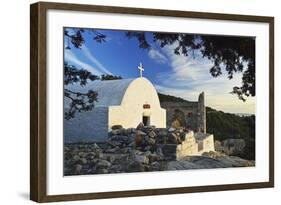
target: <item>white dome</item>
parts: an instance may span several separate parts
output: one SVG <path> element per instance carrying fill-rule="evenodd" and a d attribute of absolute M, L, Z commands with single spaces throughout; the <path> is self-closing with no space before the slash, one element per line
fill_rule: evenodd
<path fill-rule="evenodd" d="M 90 82 L 84 87 L 79 87 L 79 89 L 78 90 L 82 92 L 86 92 L 91 89 L 92 90 L 97 92 L 98 93 L 97 102 L 95 102 L 95 107 L 102 107 L 117 106 L 122 104 L 122 102 L 126 95 L 126 91 L 130 91 L 130 96 L 133 97 L 139 94 L 138 92 L 144 91 L 145 92 L 153 92 L 149 94 L 152 95 L 156 97 L 158 102 L 158 96 L 156 91 L 154 87 L 151 82 L 147 79 L 143 77 L 141 78 L 113 80 L 107 80 L 101 81 L 97 80 L 92 82 Z M 139 87 L 137 93 L 135 89 L 131 91 L 130 87 L 137 87 L 135 86 Z M 75 90 L 77 90 L 77 86 L 70 86 L 70 89 Z M 65 105 L 66 107 L 67 105 L 67 101 Z M 146 90 L 149 88 L 150 91 Z M 127 95 L 126 99 L 127 97 L 128 99 L 128 93 Z"/>

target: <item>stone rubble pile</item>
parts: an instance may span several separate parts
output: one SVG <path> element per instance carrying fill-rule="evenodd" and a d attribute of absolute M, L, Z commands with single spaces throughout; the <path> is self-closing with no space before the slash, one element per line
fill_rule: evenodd
<path fill-rule="evenodd" d="M 78 175 L 95 174 L 139 172 L 152 171 L 175 170 L 188 166 L 190 168 L 202 168 L 204 163 L 200 162 L 200 166 L 196 166 L 196 160 L 190 161 L 193 158 L 185 158 L 186 163 L 182 162 L 185 160 L 176 161 L 175 151 L 175 147 L 184 141 L 188 130 L 181 128 L 176 129 L 172 128 L 156 128 L 153 126 L 145 126 L 141 123 L 135 128 L 130 128 L 126 129 L 119 125 L 113 126 L 108 135 L 108 141 L 105 143 L 85 143 L 65 144 L 64 149 L 64 175 Z M 204 156 L 204 159 L 213 157 Z M 210 168 L 210 159 L 207 164 Z M 219 163 L 215 163 L 215 167 L 217 167 Z"/>
<path fill-rule="evenodd" d="M 166 154 L 163 154 L 163 145 L 168 144 L 180 144 L 184 138 L 186 130 L 181 128 L 177 129 L 171 128 L 156 128 L 153 126 L 145 126 L 141 123 L 135 128 L 126 129 L 118 125 L 112 127 L 112 131 L 109 132 L 108 141 L 105 143 L 86 143 L 66 144 L 64 148 L 64 169 L 65 175 L 88 174 L 117 173 L 123 172 L 156 171 L 165 170 L 166 168 L 167 161 L 172 159 L 173 149 L 170 154 L 168 150 L 164 150 Z"/>

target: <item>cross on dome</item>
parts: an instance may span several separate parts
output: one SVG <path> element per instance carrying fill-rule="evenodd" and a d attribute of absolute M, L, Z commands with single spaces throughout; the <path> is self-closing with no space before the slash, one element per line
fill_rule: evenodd
<path fill-rule="evenodd" d="M 140 77 L 142 77 L 142 73 L 144 70 L 143 66 L 142 68 L 142 64 L 141 61 L 138 67 L 138 68 L 140 71 Z"/>

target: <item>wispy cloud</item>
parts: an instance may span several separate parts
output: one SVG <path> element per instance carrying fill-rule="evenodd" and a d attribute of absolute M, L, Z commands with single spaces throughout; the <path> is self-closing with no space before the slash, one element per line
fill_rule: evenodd
<path fill-rule="evenodd" d="M 155 88 L 160 92 L 176 96 L 181 97 L 187 100 L 196 101 L 198 100 L 198 96 L 200 92 L 205 91 L 207 105 L 219 110 L 230 112 L 236 112 L 255 113 L 255 98 L 253 97 L 244 102 L 238 99 L 236 95 L 230 94 L 234 86 L 241 85 L 242 73 L 236 73 L 233 79 L 229 80 L 224 74 L 216 78 L 212 77 L 209 71 L 212 65 L 212 62 L 201 57 L 199 53 L 195 53 L 195 58 L 191 55 L 189 56 L 175 55 L 174 52 L 175 45 L 163 47 L 162 51 L 167 58 L 172 71 L 161 72 L 156 76 L 159 83 Z"/>
<path fill-rule="evenodd" d="M 167 61 L 167 60 L 166 56 L 159 51 L 154 48 L 151 48 L 148 52 L 148 56 L 157 63 L 162 64 L 166 63 Z"/>
<path fill-rule="evenodd" d="M 71 50 L 65 50 L 65 55 L 64 53 L 65 60 L 76 65 L 77 66 L 79 66 L 79 68 L 88 70 L 89 71 L 96 75 L 100 75 L 103 73 L 101 72 L 97 69 L 91 65 L 87 64 L 88 63 L 83 62 L 80 60 L 78 58 Z"/>
<path fill-rule="evenodd" d="M 92 55 L 91 51 L 89 50 L 87 46 L 83 45 L 81 49 L 82 52 L 85 57 L 97 66 L 98 69 L 103 73 L 113 75 L 98 59 Z"/>
<path fill-rule="evenodd" d="M 199 94 L 201 91 L 205 91 L 205 101 L 206 105 L 218 110 L 221 110 L 226 112 L 235 113 L 255 113 L 255 97 L 249 97 L 246 102 L 239 100 L 238 99 L 236 95 L 232 95 L 226 92 L 222 94 L 213 93 L 207 88 L 202 87 L 199 92 L 199 90 L 187 89 L 182 89 L 167 87 L 159 85 L 155 85 L 156 90 L 161 93 L 176 96 L 191 101 L 197 101 L 198 99 Z M 217 86 L 220 87 L 222 86 Z"/>
<path fill-rule="evenodd" d="M 168 57 L 170 61 L 170 65 L 172 69 L 173 74 L 176 78 L 178 80 L 188 80 L 190 81 L 203 80 L 208 78 L 210 74 L 209 74 L 208 70 L 211 66 L 211 62 L 207 60 L 200 57 L 200 55 L 199 51 L 195 52 L 194 55 L 185 56 L 181 55 L 176 55 L 174 52 L 176 45 L 169 45 L 171 46 L 166 46 L 163 50 L 166 54 Z"/>

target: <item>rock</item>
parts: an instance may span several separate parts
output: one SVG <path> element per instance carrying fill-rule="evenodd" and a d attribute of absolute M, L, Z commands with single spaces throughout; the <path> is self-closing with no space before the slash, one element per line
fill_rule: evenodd
<path fill-rule="evenodd" d="M 137 129 L 136 135 L 145 136 L 147 135 L 145 132 L 138 130 Z"/>
<path fill-rule="evenodd" d="M 149 145 L 146 146 L 142 149 L 145 151 L 149 151 L 153 148 Z"/>
<path fill-rule="evenodd" d="M 156 140 L 152 138 L 148 138 L 147 141 L 148 144 L 150 145 L 154 145 L 156 141 Z"/>
<path fill-rule="evenodd" d="M 75 174 L 80 174 L 82 170 L 83 166 L 79 164 L 76 164 L 75 167 Z"/>
<path fill-rule="evenodd" d="M 64 150 L 65 152 L 69 152 L 70 150 L 71 149 L 67 146 L 64 146 Z"/>
<path fill-rule="evenodd" d="M 225 155 L 220 152 L 209 151 L 211 152 L 206 152 L 202 153 L 202 156 L 210 157 L 216 159 L 219 157 L 223 156 Z"/>
<path fill-rule="evenodd" d="M 79 157 L 84 157 L 85 155 L 85 153 L 84 152 L 80 152 L 78 153 Z"/>
<path fill-rule="evenodd" d="M 92 149 L 96 151 L 101 151 L 101 148 L 95 143 L 92 145 Z"/>
<path fill-rule="evenodd" d="M 135 142 L 136 146 L 140 146 L 141 144 L 145 143 L 145 139 L 144 138 L 146 135 L 146 133 L 139 130 L 137 130 L 135 137 Z"/>
<path fill-rule="evenodd" d="M 151 163 L 161 160 L 161 156 L 160 156 L 155 153 L 149 153 L 151 154 L 147 155 L 149 159 L 150 164 Z"/>
<path fill-rule="evenodd" d="M 181 132 L 179 136 L 180 140 L 181 141 L 185 141 L 186 139 L 186 133 L 185 132 Z"/>
<path fill-rule="evenodd" d="M 245 140 L 241 139 L 226 139 L 228 140 L 224 140 L 222 143 L 224 153 L 226 153 L 228 155 L 237 155 L 242 154 L 246 145 L 245 142 Z"/>
<path fill-rule="evenodd" d="M 76 162 L 80 160 L 80 159 L 79 155 L 74 155 L 73 157 L 73 161 Z"/>
<path fill-rule="evenodd" d="M 126 147 L 124 149 L 123 147 L 120 151 L 120 153 L 125 154 L 125 153 L 129 153 L 130 151 L 130 149 Z"/>
<path fill-rule="evenodd" d="M 167 170 L 181 170 L 192 169 L 196 169 L 200 168 L 200 167 L 193 163 L 188 161 L 184 161 L 180 160 L 182 161 L 171 161 L 167 163 Z"/>
<path fill-rule="evenodd" d="M 82 164 L 87 164 L 87 159 L 86 158 L 82 158 L 81 160 Z"/>
<path fill-rule="evenodd" d="M 112 146 L 113 147 L 118 147 L 122 145 L 122 142 L 118 141 L 115 141 L 112 140 L 108 141 L 108 144 Z"/>
<path fill-rule="evenodd" d="M 121 129 L 124 127 L 121 125 L 113 125 L 111 128 L 112 130 Z"/>
<path fill-rule="evenodd" d="M 105 168 L 107 168 L 111 166 L 111 163 L 106 160 L 99 160 L 99 161 L 96 166 L 97 166 L 98 169 Z"/>
<path fill-rule="evenodd" d="M 133 134 L 129 134 L 127 140 L 128 144 L 129 144 L 136 141 L 135 140 L 136 135 L 132 133 Z"/>
<path fill-rule="evenodd" d="M 215 151 L 222 152 L 223 150 L 223 148 L 220 141 L 216 140 L 215 141 L 214 143 Z"/>
<path fill-rule="evenodd" d="M 149 132 L 148 135 L 150 138 L 155 138 L 156 136 L 156 134 L 153 130 Z"/>
<path fill-rule="evenodd" d="M 116 173 L 123 172 L 124 171 L 123 167 L 119 164 L 115 164 L 117 165 L 112 165 L 110 168 L 110 173 Z"/>
<path fill-rule="evenodd" d="M 145 165 L 136 161 L 132 161 L 134 162 L 131 162 L 128 166 L 126 171 L 129 172 L 142 172 L 146 171 Z"/>
<path fill-rule="evenodd" d="M 168 142 L 173 144 L 177 144 L 178 142 L 179 137 L 174 133 L 169 133 L 168 136 Z"/>
<path fill-rule="evenodd" d="M 244 167 L 253 166 L 256 164 L 252 161 L 246 160 L 239 157 L 233 156 L 225 156 L 227 155 L 216 158 L 221 162 L 224 163 L 226 167 Z"/>
<path fill-rule="evenodd" d="M 110 141 L 114 141 L 125 142 L 128 140 L 128 136 L 122 135 L 113 135 L 110 139 Z"/>
<path fill-rule="evenodd" d="M 98 174 L 106 174 L 110 172 L 106 169 L 99 169 L 95 172 Z"/>
<path fill-rule="evenodd" d="M 136 128 L 128 128 L 126 131 L 127 134 L 131 134 L 136 132 Z"/>
<path fill-rule="evenodd" d="M 111 131 L 111 134 L 114 135 L 118 135 L 122 134 L 124 130 L 122 129 L 124 128 L 119 128 L 121 129 L 115 129 Z"/>
<path fill-rule="evenodd" d="M 163 156 L 162 147 L 163 146 L 158 146 L 156 149 L 156 154 L 159 156 Z"/>
<path fill-rule="evenodd" d="M 143 155 L 135 155 L 135 158 L 134 158 L 136 162 L 144 164 L 148 164 L 149 162 L 149 158 L 147 156 Z"/>
<path fill-rule="evenodd" d="M 159 171 L 161 166 L 162 165 L 158 162 L 156 161 L 150 164 L 152 165 L 150 167 L 152 172 L 153 171 Z"/>
<path fill-rule="evenodd" d="M 144 138 L 140 135 L 136 135 L 135 138 L 135 144 L 136 146 L 140 146 L 142 143 L 142 139 Z"/>
<path fill-rule="evenodd" d="M 161 137 L 166 136 L 167 136 L 168 132 L 169 131 L 165 128 L 160 128 L 156 129 L 158 130 L 158 137 L 161 136 Z"/>
<path fill-rule="evenodd" d="M 115 147 L 115 148 L 108 149 L 107 148 L 106 153 L 116 153 L 117 151 L 118 149 L 119 151 L 119 147 Z"/>
<path fill-rule="evenodd" d="M 128 143 L 128 147 L 133 148 L 135 148 L 136 144 L 134 140 L 133 143 L 132 141 L 129 145 Z"/>
<path fill-rule="evenodd" d="M 229 167 L 226 164 L 221 161 L 217 159 L 209 158 L 211 157 L 197 156 L 193 156 L 195 157 L 191 157 L 191 162 L 192 162 L 197 166 L 199 167 L 197 168 L 203 168 L 201 169 L 208 168 L 222 168 Z"/>
<path fill-rule="evenodd" d="M 176 156 L 177 144 L 166 144 L 162 146 L 161 146 L 164 157 L 167 160 L 175 160 L 176 158 Z"/>
<path fill-rule="evenodd" d="M 174 132 L 176 129 L 172 127 L 167 130 L 170 132 Z"/>
<path fill-rule="evenodd" d="M 143 127 L 144 129 L 144 125 L 141 121 L 136 128 L 138 130 L 142 129 Z"/>

